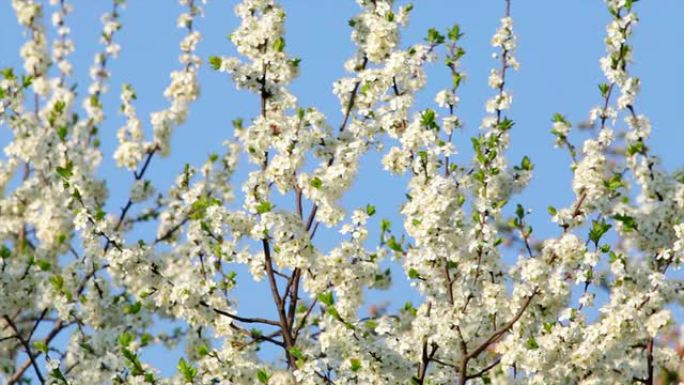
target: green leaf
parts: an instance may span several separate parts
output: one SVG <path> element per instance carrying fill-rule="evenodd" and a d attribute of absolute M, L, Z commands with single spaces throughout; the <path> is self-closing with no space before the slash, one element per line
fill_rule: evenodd
<path fill-rule="evenodd" d="M 192 382 L 194 378 L 197 374 L 197 369 L 187 362 L 184 358 L 180 358 L 179 362 L 178 363 L 177 368 L 181 374 L 182 374 L 185 381 L 188 382 Z"/>
<path fill-rule="evenodd" d="M 547 210 L 550 215 L 555 216 L 557 213 L 558 212 L 556 208 L 552 206 L 548 206 Z"/>
<path fill-rule="evenodd" d="M 142 307 L 142 306 L 141 302 L 136 302 L 132 304 L 126 304 L 123 309 L 125 314 L 135 314 L 139 313 Z"/>
<path fill-rule="evenodd" d="M 447 33 L 447 37 L 453 42 L 455 42 L 460 39 L 463 35 L 463 33 L 461 33 L 459 24 L 456 24 L 450 28 Z"/>
<path fill-rule="evenodd" d="M 263 214 L 271 211 L 273 207 L 271 203 L 268 201 L 262 201 L 264 202 L 260 202 L 256 207 L 257 213 L 259 214 Z"/>
<path fill-rule="evenodd" d="M 419 151 L 418 154 L 419 158 L 420 158 L 422 163 L 425 164 L 427 163 L 427 159 L 428 155 L 426 151 Z"/>
<path fill-rule="evenodd" d="M 124 331 L 118 336 L 117 341 L 119 345 L 120 346 L 124 348 L 128 347 L 132 341 L 133 342 L 135 339 L 135 337 L 133 333 L 126 331 Z"/>
<path fill-rule="evenodd" d="M 604 234 L 607 233 L 612 226 L 605 221 L 605 219 L 600 220 L 602 221 L 593 220 L 591 229 L 589 234 L 589 238 L 597 247 L 599 241 Z"/>
<path fill-rule="evenodd" d="M 546 333 L 551 333 L 552 330 L 556 323 L 554 322 L 544 322 L 543 325 L 543 327 Z"/>
<path fill-rule="evenodd" d="M 511 129 L 515 124 L 515 122 L 507 117 L 506 117 L 497 125 L 497 129 L 504 131 L 507 131 Z"/>
<path fill-rule="evenodd" d="M 22 76 L 22 87 L 24 88 L 28 88 L 33 83 L 34 77 L 31 75 L 27 76 Z"/>
<path fill-rule="evenodd" d="M 421 117 L 421 126 L 422 126 L 427 129 L 438 129 L 439 127 L 436 120 L 436 112 L 431 109 L 427 109 L 422 112 Z"/>
<path fill-rule="evenodd" d="M 270 377 L 269 373 L 265 370 L 263 369 L 259 369 L 257 372 L 257 378 L 259 382 L 263 384 L 267 384 L 270 378 Z"/>
<path fill-rule="evenodd" d="M 153 336 L 149 333 L 146 332 L 141 335 L 141 339 L 140 343 L 142 347 L 149 345 L 149 343 L 153 340 Z"/>
<path fill-rule="evenodd" d="M 62 372 L 60 368 L 56 368 L 52 370 L 51 369 L 50 374 L 51 376 L 59 380 L 62 384 L 67 385 L 68 383 Z"/>
<path fill-rule="evenodd" d="M 100 208 L 98 208 L 95 214 L 95 219 L 98 221 L 100 221 L 104 219 L 106 215 L 106 212 Z"/>
<path fill-rule="evenodd" d="M 294 346 L 290 348 L 289 347 L 288 351 L 292 357 L 293 357 L 297 360 L 301 360 L 303 358 L 303 354 L 300 348 L 296 346 Z"/>
<path fill-rule="evenodd" d="M 204 218 L 206 213 L 207 208 L 216 205 L 220 205 L 221 201 L 217 199 L 206 196 L 202 196 L 196 200 L 191 206 L 190 214 L 189 215 L 190 219 L 195 220 L 200 220 Z"/>
<path fill-rule="evenodd" d="M 216 56 L 210 56 L 209 59 L 209 63 L 212 69 L 215 70 L 219 70 L 221 66 L 223 61 L 220 57 Z"/>
<path fill-rule="evenodd" d="M 284 38 L 281 36 L 276 39 L 273 44 L 273 48 L 278 52 L 283 52 L 286 46 Z"/>
<path fill-rule="evenodd" d="M 243 119 L 241 118 L 237 118 L 232 121 L 232 122 L 233 127 L 238 130 L 243 128 Z"/>
<path fill-rule="evenodd" d="M 33 341 L 32 345 L 35 350 L 39 352 L 47 353 L 48 351 L 48 347 L 45 341 L 41 340 L 35 340 L 37 341 Z"/>
<path fill-rule="evenodd" d="M 7 259 L 11 257 L 11 251 L 6 245 L 2 245 L 0 248 L 0 259 Z"/>
<path fill-rule="evenodd" d="M 521 170 L 530 171 L 532 170 L 534 166 L 533 165 L 529 157 L 528 156 L 524 156 L 521 162 L 520 168 Z"/>
<path fill-rule="evenodd" d="M 322 183 L 321 179 L 317 177 L 313 177 L 310 181 L 310 185 L 313 187 L 317 189 L 319 189 L 322 187 Z"/>
<path fill-rule="evenodd" d="M 625 186 L 625 184 L 620 173 L 614 173 L 614 175 L 609 179 L 603 181 L 604 186 L 611 192 L 615 192 L 620 188 L 624 186 Z"/>
<path fill-rule="evenodd" d="M 57 274 L 50 277 L 49 280 L 53 287 L 56 291 L 61 291 L 64 286 L 64 278 L 60 275 L 57 275 Z"/>
<path fill-rule="evenodd" d="M 628 215 L 619 214 L 615 214 L 612 218 L 622 223 L 623 228 L 625 232 L 629 232 L 638 229 L 636 219 Z"/>
<path fill-rule="evenodd" d="M 389 231 L 390 231 L 391 226 L 391 222 L 390 221 L 386 219 L 382 219 L 381 222 L 381 230 L 383 233 Z"/>
<path fill-rule="evenodd" d="M 360 370 L 361 368 L 361 362 L 359 359 L 355 358 L 351 358 L 350 360 L 351 364 L 351 370 L 352 372 L 356 372 Z"/>
<path fill-rule="evenodd" d="M 531 350 L 535 350 L 539 348 L 539 346 L 537 342 L 533 336 L 530 336 L 527 341 L 526 344 L 527 348 Z"/>
<path fill-rule="evenodd" d="M 555 113 L 553 116 L 552 121 L 555 123 L 563 123 L 568 124 L 568 122 L 566 118 L 561 114 L 559 113 Z"/>
<path fill-rule="evenodd" d="M 389 240 L 387 242 L 387 246 L 392 250 L 396 252 L 403 252 L 403 249 L 401 243 L 397 242 L 396 238 L 393 236 L 391 236 Z"/>
<path fill-rule="evenodd" d="M 420 277 L 420 275 L 417 270 L 416 270 L 412 268 L 408 271 L 408 277 L 411 279 L 419 279 Z"/>
<path fill-rule="evenodd" d="M 630 144 L 627 148 L 627 155 L 632 156 L 636 154 L 644 154 L 646 151 L 646 147 L 643 141 L 637 141 L 637 142 Z"/>
<path fill-rule="evenodd" d="M 15 79 L 15 74 L 14 76 L 13 68 L 9 67 L 2 70 L 2 74 L 5 79 L 10 80 Z"/>
<path fill-rule="evenodd" d="M 62 126 L 62 127 L 57 128 L 57 134 L 60 140 L 60 141 L 64 142 L 66 139 L 68 133 L 68 129 L 66 126 Z"/>
<path fill-rule="evenodd" d="M 138 356 L 136 354 L 125 348 L 121 351 L 123 355 L 129 363 L 131 368 L 131 374 L 135 376 L 144 375 L 144 370 Z"/>
<path fill-rule="evenodd" d="M 427 33 L 427 37 L 425 39 L 427 42 L 433 45 L 436 45 L 444 43 L 445 39 L 445 38 L 438 30 L 434 28 L 430 28 Z"/>
<path fill-rule="evenodd" d="M 209 348 L 205 345 L 201 345 L 197 347 L 197 354 L 201 357 L 207 356 L 209 353 Z"/>
<path fill-rule="evenodd" d="M 51 267 L 51 263 L 49 261 L 41 259 L 39 259 L 35 261 L 41 271 L 49 271 Z"/>
<path fill-rule="evenodd" d="M 411 302 L 406 302 L 404 305 L 402 310 L 405 312 L 409 313 L 414 316 L 417 314 L 417 310 L 413 305 Z"/>
<path fill-rule="evenodd" d="M 621 260 L 623 255 L 615 253 L 614 251 L 610 251 L 609 254 L 609 262 L 612 263 L 618 260 Z"/>
<path fill-rule="evenodd" d="M 519 219 L 523 219 L 525 215 L 525 212 L 523 207 L 521 204 L 517 204 L 516 207 L 516 215 Z"/>
<path fill-rule="evenodd" d="M 374 205 L 368 204 L 365 209 L 366 213 L 368 216 L 372 216 L 376 213 L 376 209 Z"/>
<path fill-rule="evenodd" d="M 462 207 L 466 200 L 466 198 L 463 194 L 459 194 L 457 197 L 457 205 L 460 207 Z"/>
<path fill-rule="evenodd" d="M 319 301 L 327 306 L 333 306 L 334 304 L 334 297 L 332 291 L 327 291 L 329 292 L 322 293 L 317 296 L 317 297 Z"/>
<path fill-rule="evenodd" d="M 57 174 L 63 178 L 63 179 L 68 180 L 72 175 L 73 177 L 73 164 L 71 161 L 67 161 L 66 165 L 63 167 L 58 166 L 56 169 Z"/>

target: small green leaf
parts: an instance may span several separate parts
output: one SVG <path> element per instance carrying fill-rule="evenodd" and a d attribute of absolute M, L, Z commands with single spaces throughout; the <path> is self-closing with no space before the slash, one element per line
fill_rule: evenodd
<path fill-rule="evenodd" d="M 605 221 L 605 219 L 600 220 L 602 221 L 593 220 L 591 229 L 589 234 L 589 238 L 597 247 L 599 241 L 604 234 L 607 233 L 612 226 Z"/>
<path fill-rule="evenodd" d="M 412 268 L 408 271 L 408 277 L 411 279 L 419 279 L 420 277 L 420 275 L 417 270 L 416 270 Z"/>
<path fill-rule="evenodd" d="M 50 277 L 49 280 L 53 287 L 56 291 L 61 291 L 64 286 L 64 278 L 60 275 L 57 275 L 57 274 Z"/>
<path fill-rule="evenodd" d="M 425 39 L 427 42 L 433 45 L 436 45 L 444 43 L 445 39 L 445 38 L 438 30 L 434 28 L 430 28 L 428 31 L 427 36 Z"/>
<path fill-rule="evenodd" d="M 220 57 L 216 56 L 210 56 L 209 59 L 209 63 L 212 69 L 215 70 L 219 70 L 221 66 L 223 61 Z"/>
<path fill-rule="evenodd" d="M 11 251 L 6 245 L 2 245 L 0 248 L 0 258 L 2 259 L 6 259 L 10 258 L 11 254 Z"/>
<path fill-rule="evenodd" d="M 535 350 L 539 348 L 539 346 L 537 342 L 533 336 L 530 336 L 527 341 L 526 344 L 527 348 L 531 350 Z"/>
<path fill-rule="evenodd" d="M 497 129 L 504 131 L 507 131 L 511 129 L 515 124 L 515 122 L 507 117 L 506 117 L 497 125 Z"/>
<path fill-rule="evenodd" d="M 351 358 L 350 360 L 351 366 L 351 370 L 352 372 L 356 372 L 360 370 L 361 368 L 361 362 L 359 359 L 355 358 Z"/>
<path fill-rule="evenodd" d="M 313 187 L 317 189 L 319 189 L 322 187 L 322 183 L 321 179 L 317 177 L 313 177 L 310 181 L 310 185 Z"/>
<path fill-rule="evenodd" d="M 153 336 L 149 333 L 146 332 L 142 334 L 141 337 L 140 343 L 142 347 L 149 345 L 149 343 L 153 340 Z"/>
<path fill-rule="evenodd" d="M 28 88 L 33 83 L 34 77 L 31 75 L 27 76 L 22 76 L 22 87 L 24 88 Z"/>
<path fill-rule="evenodd" d="M 327 291 L 329 292 L 322 293 L 317 296 L 317 297 L 319 301 L 327 306 L 333 306 L 334 304 L 334 297 L 332 291 Z"/>
<path fill-rule="evenodd" d="M 368 204 L 365 210 L 367 215 L 370 216 L 374 215 L 376 213 L 376 209 L 374 205 Z"/>
<path fill-rule="evenodd" d="M 69 160 L 64 167 L 57 166 L 56 170 L 57 174 L 63 178 L 63 179 L 68 180 L 72 175 L 73 177 L 73 163 Z"/>
<path fill-rule="evenodd" d="M 135 339 L 135 337 L 133 333 L 126 331 L 124 331 L 118 336 L 117 341 L 119 345 L 120 346 L 124 348 L 128 347 L 132 341 L 133 342 Z"/>
<path fill-rule="evenodd" d="M 285 48 L 285 41 L 283 37 L 281 36 L 276 39 L 273 44 L 273 48 L 278 52 L 283 52 Z"/>
<path fill-rule="evenodd" d="M 125 314 L 135 314 L 139 313 L 142 307 L 142 306 L 141 302 L 136 302 L 132 304 L 126 304 L 123 309 Z"/>
<path fill-rule="evenodd" d="M 182 374 L 185 381 L 188 382 L 192 382 L 194 378 L 197 374 L 197 369 L 187 362 L 184 358 L 180 358 L 179 362 L 178 363 L 177 368 L 181 374 Z"/>
<path fill-rule="evenodd" d="M 257 378 L 259 382 L 263 384 L 267 384 L 270 378 L 270 377 L 269 373 L 265 370 L 263 369 L 259 369 L 257 372 Z"/>
<path fill-rule="evenodd" d="M 421 126 L 427 129 L 438 129 L 439 127 L 436 120 L 437 116 L 435 111 L 431 109 L 427 109 L 422 112 L 421 117 Z"/>
<path fill-rule="evenodd" d="M 35 261 L 41 271 L 49 271 L 51 267 L 51 263 L 49 261 L 41 259 L 39 259 Z"/>
<path fill-rule="evenodd" d="M 530 171 L 532 170 L 534 166 L 533 165 L 529 157 L 528 156 L 524 156 L 521 162 L 520 168 L 521 170 Z"/>
<path fill-rule="evenodd" d="M 393 236 L 391 236 L 389 240 L 387 242 L 387 246 L 392 250 L 396 252 L 403 252 L 403 249 L 401 243 L 397 242 L 396 238 Z"/>
<path fill-rule="evenodd" d="M 207 356 L 209 353 L 209 348 L 205 345 L 201 345 L 197 347 L 197 354 L 201 357 Z"/>
<path fill-rule="evenodd" d="M 644 154 L 646 151 L 646 147 L 643 141 L 637 141 L 637 142 L 630 144 L 627 148 L 627 155 L 632 156 L 636 154 Z"/>
<path fill-rule="evenodd" d="M 243 119 L 241 118 L 237 118 L 232 121 L 232 122 L 233 127 L 238 130 L 243 128 Z"/>
<path fill-rule="evenodd" d="M 463 33 L 461 33 L 459 24 L 456 24 L 449 29 L 447 33 L 447 37 L 453 42 L 455 42 L 459 40 L 463 35 Z"/>
<path fill-rule="evenodd" d="M 271 211 L 273 207 L 271 203 L 268 201 L 261 201 L 256 207 L 257 213 L 259 214 L 263 214 Z"/>
<path fill-rule="evenodd" d="M 552 206 L 548 206 L 547 210 L 550 215 L 555 216 L 557 213 L 558 212 L 556 208 Z"/>
<path fill-rule="evenodd" d="M 625 232 L 629 232 L 638 229 L 636 219 L 628 215 L 619 214 L 615 214 L 612 218 L 622 223 L 623 228 Z"/>
<path fill-rule="evenodd" d="M 294 346 L 290 348 L 289 347 L 288 351 L 292 357 L 293 357 L 297 360 L 301 360 L 303 358 L 303 354 L 300 348 L 296 346 Z"/>
<path fill-rule="evenodd" d="M 41 340 L 37 340 L 32 343 L 34 349 L 39 352 L 47 353 L 48 351 L 48 347 L 45 341 Z"/>
<path fill-rule="evenodd" d="M 417 314 L 417 310 L 413 305 L 411 302 L 406 302 L 404 305 L 402 310 L 414 316 Z"/>

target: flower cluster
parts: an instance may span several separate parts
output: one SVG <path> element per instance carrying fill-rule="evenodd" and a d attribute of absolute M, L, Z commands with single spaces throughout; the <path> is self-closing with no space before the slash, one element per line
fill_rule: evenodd
<path fill-rule="evenodd" d="M 124 83 L 119 98 L 124 122 L 117 132 L 116 165 L 132 172 L 128 197 L 116 203 L 98 169 L 103 156 L 98 129 L 105 121 L 105 95 L 111 75 L 107 65 L 121 50 L 114 36 L 122 27 L 123 0 L 114 0 L 102 18 L 101 51 L 94 56 L 87 93 L 76 94 L 70 57 L 74 49 L 68 24 L 74 9 L 66 0 L 51 0 L 53 35 L 43 26 L 44 4 L 33 0 L 11 0 L 16 17 L 28 37 L 20 52 L 24 70 L 9 68 L 0 72 L 0 123 L 12 135 L 0 167 L 0 376 L 9 384 L 225 384 L 315 385 L 344 384 L 650 384 L 682 381 L 682 355 L 670 343 L 677 317 L 672 305 L 683 300 L 684 286 L 672 271 L 680 268 L 684 254 L 684 179 L 681 172 L 668 173 L 647 144 L 653 125 L 637 108 L 641 81 L 629 71 L 633 56 L 630 38 L 638 20 L 631 0 L 606 0 L 611 18 L 606 31 L 606 55 L 599 61 L 606 80 L 599 85 L 600 102 L 589 112 L 593 135 L 575 147 L 571 121 L 559 113 L 553 116 L 551 130 L 557 147 L 570 151 L 574 200 L 565 208 L 548 207 L 560 234 L 537 240 L 531 224 L 534 213 L 516 200 L 531 178 L 534 165 L 528 155 L 512 163 L 507 156 L 516 122 L 510 116 L 513 98 L 506 79 L 519 69 L 510 0 L 491 41 L 495 63 L 487 82 L 492 91 L 479 129 L 471 133 L 472 157 L 458 157 L 456 132 L 466 127 L 458 112 L 465 77 L 463 35 L 459 24 L 445 30 L 430 28 L 423 42 L 405 46 L 399 39 L 414 7 L 389 0 L 356 0 L 361 10 L 348 22 L 356 49 L 344 66 L 348 73 L 331 85 L 342 112 L 335 125 L 315 107 L 302 106 L 288 87 L 299 74 L 301 60 L 287 54 L 285 8 L 276 0 L 241 0 L 234 8 L 241 23 L 229 36 L 240 57 L 210 56 L 207 63 L 217 72 L 228 74 L 236 88 L 258 95 L 259 114 L 233 120 L 233 136 L 201 165 L 186 165 L 167 189 L 154 185 L 149 175 L 154 154 L 169 155 L 172 130 L 184 123 L 200 91 L 199 22 L 205 0 L 180 0 L 180 64 L 164 93 L 170 106 L 151 115 L 152 136 L 147 139 L 135 106 L 137 95 L 132 85 Z M 373 202 L 347 210 L 342 202 L 372 149 L 382 153 L 383 169 L 406 180 L 406 198 L 399 208 L 403 227 L 379 218 Z M 398 268 L 423 300 L 398 306 L 368 305 L 367 291 L 391 288 L 394 267 Z M 416 109 L 416 98 L 427 82 L 426 64 L 443 58 L 451 82 L 434 95 L 435 108 Z M 235 289 L 249 279 L 269 297 L 254 315 L 243 311 L 241 293 Z M 150 348 L 166 349 L 179 360 L 171 374 L 145 361 Z M 245 172 L 240 191 L 231 182 L 240 166 Z M 370 235 L 379 221 L 379 239 Z"/>

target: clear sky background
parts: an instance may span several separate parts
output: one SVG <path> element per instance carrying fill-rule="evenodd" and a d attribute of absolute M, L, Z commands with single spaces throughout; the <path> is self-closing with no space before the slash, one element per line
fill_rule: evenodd
<path fill-rule="evenodd" d="M 566 207 L 573 199 L 568 153 L 553 149 L 554 138 L 549 132 L 553 113 L 561 112 L 576 124 L 586 119 L 591 108 L 601 102 L 597 84 L 604 80 L 597 61 L 604 53 L 603 38 L 609 15 L 602 0 L 512 0 L 512 13 L 519 42 L 517 57 L 521 63 L 520 71 L 512 73 L 507 84 L 514 97 L 510 116 L 516 123 L 512 133 L 511 163 L 528 154 L 536 165 L 533 179 L 527 191 L 512 200 L 533 209 L 530 220 L 538 237 L 558 234 L 546 211 L 547 206 Z M 105 157 L 101 169 L 111 191 L 109 211 L 116 214 L 126 200 L 132 175 L 115 167 L 111 154 L 117 145 L 116 132 L 124 121 L 118 112 L 120 84 L 132 83 L 139 95 L 135 105 L 142 120 L 168 105 L 162 94 L 169 81 L 169 72 L 178 68 L 178 43 L 184 32 L 175 27 L 178 14 L 184 10 L 173 0 L 130 0 L 121 17 L 123 28 L 114 38 L 123 47 L 119 58 L 111 62 L 110 92 L 103 100 L 108 118 L 100 129 Z M 637 2 L 635 8 L 641 19 L 633 38 L 635 54 L 631 72 L 642 79 L 642 90 L 635 107 L 651 119 L 655 130 L 649 143 L 670 171 L 683 166 L 684 131 L 681 122 L 684 98 L 684 22 L 684 0 L 655 0 Z M 353 0 L 282 0 L 287 15 L 287 52 L 302 58 L 301 75 L 291 87 L 303 107 L 314 106 L 325 113 L 334 128 L 342 120 L 338 101 L 331 91 L 333 81 L 344 75 L 343 63 L 354 51 L 347 20 L 360 9 Z M 492 59 L 490 41 L 504 9 L 504 0 L 416 0 L 409 27 L 401 33 L 404 47 L 422 40 L 428 27 L 444 29 L 458 22 L 465 34 L 462 43 L 467 53 L 462 62 L 468 78 L 460 90 L 461 103 L 456 111 L 465 123 L 465 130 L 454 139 L 461 154 L 455 160 L 461 164 L 470 161 L 470 137 L 476 133 L 484 113 L 484 101 L 494 93 L 486 84 L 490 68 L 499 64 Z M 211 152 L 221 152 L 221 141 L 232 137 L 231 120 L 241 116 L 247 121 L 258 113 L 259 103 L 255 96 L 235 89 L 229 77 L 204 66 L 201 71 L 202 97 L 192 106 L 189 120 L 175 132 L 170 158 L 154 158 L 148 174 L 160 191 L 165 191 L 186 163 L 200 166 Z M 353 190 L 343 199 L 350 210 L 373 202 L 377 208 L 370 240 L 376 242 L 380 217 L 392 219 L 394 232 L 401 231 L 398 209 L 404 199 L 405 179 L 394 177 L 382 170 L 379 154 L 369 154 Z M 71 0 L 77 10 L 67 19 L 77 50 L 71 57 L 75 71 L 73 79 L 83 94 L 89 82 L 88 70 L 95 52 L 99 51 L 100 15 L 111 7 L 111 0 Z M 195 24 L 204 37 L 197 51 L 204 60 L 211 55 L 235 55 L 235 49 L 226 37 L 239 23 L 232 10 L 237 0 L 213 0 L 205 7 L 206 15 Z M 8 0 L 0 1 L 0 67 L 21 67 L 18 52 L 24 39 Z M 273 306 L 267 288 L 252 284 L 246 274 L 241 274 L 237 293 L 244 314 L 270 313 Z M 448 72 L 441 62 L 428 65 L 428 85 L 418 98 L 417 109 L 433 107 L 434 93 L 449 86 Z M 396 305 L 420 299 L 408 285 L 400 269 L 394 268 L 395 290 L 370 294 L 370 302 L 390 301 Z M 336 241 L 335 232 L 325 230 L 317 237 L 325 249 Z M 169 362 L 153 352 L 145 356 L 152 362 Z M 8 138 L 7 127 L 0 127 L 0 142 L 4 146 Z M 151 238 L 149 228 L 133 237 Z M 244 180 L 244 171 L 237 174 L 236 181 Z M 176 366 L 162 363 L 166 372 Z M 574 134 L 575 143 L 585 136 Z"/>

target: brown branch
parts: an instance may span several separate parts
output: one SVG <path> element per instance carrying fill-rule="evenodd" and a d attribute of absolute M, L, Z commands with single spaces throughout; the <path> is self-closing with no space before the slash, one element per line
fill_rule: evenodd
<path fill-rule="evenodd" d="M 487 372 L 497 366 L 500 362 L 501 361 L 501 357 L 497 357 L 493 362 L 486 366 L 484 368 L 477 372 L 469 375 L 466 375 L 466 379 L 473 379 L 478 378 L 482 376 Z"/>
<path fill-rule="evenodd" d="M 536 288 L 533 293 L 529 296 L 518 311 L 510 321 L 505 324 L 493 333 L 489 337 L 473 350 L 466 356 L 469 359 L 475 358 L 483 351 L 492 344 L 498 341 L 499 338 L 509 331 L 522 316 L 530 304 L 532 300 L 539 292 Z"/>
<path fill-rule="evenodd" d="M 36 376 L 41 384 L 45 384 L 45 380 L 37 363 L 35 359 L 37 357 L 32 353 L 31 348 L 28 341 L 21 337 L 20 332 L 10 317 L 6 315 L 2 316 L 13 331 L 20 342 L 24 348 L 27 355 L 30 361 L 31 366 L 33 366 Z"/>
<path fill-rule="evenodd" d="M 280 326 L 279 322 L 263 318 L 255 317 L 242 317 L 214 307 L 210 305 L 204 301 L 200 301 L 200 305 L 201 305 L 210 309 L 216 313 L 220 315 L 225 316 L 234 320 L 246 323 L 261 323 L 273 326 Z"/>

